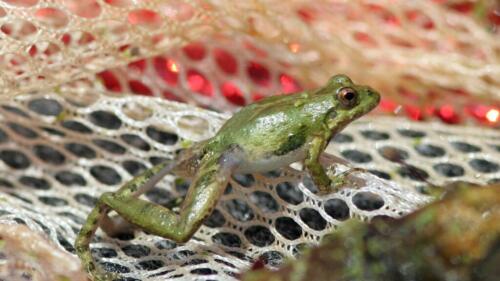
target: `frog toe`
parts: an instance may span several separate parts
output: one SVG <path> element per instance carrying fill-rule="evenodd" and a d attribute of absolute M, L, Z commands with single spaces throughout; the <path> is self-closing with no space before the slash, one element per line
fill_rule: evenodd
<path fill-rule="evenodd" d="M 96 273 L 92 274 L 92 280 L 95 281 L 107 281 L 124 280 L 119 278 L 121 277 L 116 273 L 113 273 L 101 271 L 101 272 Z"/>
<path fill-rule="evenodd" d="M 366 172 L 366 170 L 362 168 L 352 168 L 348 170 L 337 175 L 330 177 L 331 182 L 333 186 L 335 186 L 337 189 L 342 187 L 346 187 L 348 186 L 352 188 L 356 188 L 359 187 L 360 182 L 358 178 L 353 176 L 352 174 L 358 172 Z"/>

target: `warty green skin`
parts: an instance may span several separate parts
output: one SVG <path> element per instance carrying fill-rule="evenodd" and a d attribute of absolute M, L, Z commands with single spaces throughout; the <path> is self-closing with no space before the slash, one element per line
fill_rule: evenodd
<path fill-rule="evenodd" d="M 476 186 L 462 182 L 456 182 L 448 186 L 434 188 L 436 201 L 402 218 L 376 217 L 369 223 L 353 220 L 346 221 L 334 232 L 324 237 L 319 247 L 312 247 L 304 251 L 298 260 L 286 262 L 279 270 L 264 269 L 252 270 L 242 274 L 240 281 L 367 281 L 488 281 L 499 280 L 500 250 L 500 184 L 485 186 Z"/>
<path fill-rule="evenodd" d="M 336 75 L 331 78 L 325 86 L 317 90 L 288 95 L 273 96 L 244 107 L 225 123 L 214 137 L 194 145 L 182 152 L 175 163 L 164 163 L 157 165 L 131 180 L 116 192 L 103 194 L 80 231 L 75 243 L 76 251 L 93 280 L 114 280 L 117 276 L 101 273 L 91 255 L 89 244 L 99 224 L 106 231 L 113 228 L 111 220 L 107 218 L 107 213 L 112 210 L 116 211 L 122 218 L 150 233 L 179 242 L 185 242 L 191 238 L 205 218 L 209 216 L 223 192 L 232 173 L 247 173 L 274 170 L 302 159 L 320 193 L 328 193 L 336 190 L 338 186 L 331 183 L 342 183 L 344 179 L 336 178 L 330 179 L 319 162 L 319 158 L 332 136 L 354 120 L 367 113 L 378 105 L 380 98 L 379 94 L 369 87 L 354 84 L 346 75 Z M 178 214 L 168 209 L 137 197 L 152 187 L 165 175 L 170 172 L 185 177 L 194 178 Z M 353 89 L 357 95 L 355 103 L 347 105 L 341 101 L 339 93 L 344 88 Z"/>

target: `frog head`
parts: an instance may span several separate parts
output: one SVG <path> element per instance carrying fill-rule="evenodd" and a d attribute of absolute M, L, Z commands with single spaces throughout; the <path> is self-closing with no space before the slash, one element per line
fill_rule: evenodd
<path fill-rule="evenodd" d="M 339 131 L 349 123 L 374 109 L 380 103 L 380 94 L 368 86 L 354 84 L 348 76 L 340 74 L 332 77 L 327 84 L 321 91 L 321 95 L 328 95 L 333 101 L 333 105 L 329 112 L 327 122 L 329 129 L 336 131 Z"/>

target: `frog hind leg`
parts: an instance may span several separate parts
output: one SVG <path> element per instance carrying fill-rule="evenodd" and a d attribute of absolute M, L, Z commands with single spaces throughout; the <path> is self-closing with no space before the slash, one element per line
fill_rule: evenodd
<path fill-rule="evenodd" d="M 83 268 L 91 275 L 91 280 L 98 281 L 105 281 L 117 279 L 113 274 L 101 274 L 96 265 L 92 257 L 89 245 L 99 225 L 103 223 L 110 223 L 115 224 L 112 219 L 108 219 L 107 215 L 110 210 L 101 197 L 96 204 L 88 216 L 77 237 L 75 243 L 75 247 L 77 254 L 81 259 Z M 143 173 L 127 183 L 117 191 L 117 194 L 122 194 L 125 196 L 138 196 L 150 189 L 169 172 L 173 169 L 174 165 L 175 164 L 166 162 L 157 165 L 143 172 Z M 116 225 L 107 226 L 109 232 L 115 232 L 119 231 Z"/>
<path fill-rule="evenodd" d="M 191 148 L 182 150 L 176 158 L 176 165 L 170 169 L 164 169 L 163 172 L 159 172 L 155 176 L 159 179 L 163 178 L 167 173 L 172 172 L 178 176 L 189 179 L 193 178 L 198 170 L 199 163 L 203 157 L 202 146 L 205 142 L 194 144 Z M 136 228 L 133 224 L 129 222 L 122 217 L 118 215 L 111 217 L 108 214 L 104 215 L 99 224 L 101 228 L 108 236 L 115 237 L 122 234 L 132 234 Z M 146 192 L 154 187 L 158 180 L 150 180 L 141 186 L 140 191 L 136 192 L 137 196 Z M 179 197 L 173 199 L 164 206 L 170 209 L 181 206 L 183 198 Z"/>
<path fill-rule="evenodd" d="M 105 193 L 101 196 L 97 205 L 89 216 L 77 239 L 76 246 L 77 252 L 84 264 L 85 269 L 97 280 L 113 280 L 108 275 L 104 275 L 99 272 L 92 258 L 89 247 L 90 240 L 102 217 L 110 210 L 114 210 L 126 220 L 152 234 L 179 242 L 186 242 L 199 227 L 205 218 L 209 216 L 226 187 L 230 175 L 240 162 L 239 154 L 229 150 L 220 157 L 205 158 L 202 162 L 199 170 L 190 187 L 178 214 L 162 206 L 137 198 L 137 190 L 132 187 L 151 183 L 144 180 L 145 174 L 149 174 L 149 178 L 157 177 L 155 173 L 151 172 L 156 166 L 135 178 L 115 193 Z"/>
<path fill-rule="evenodd" d="M 149 191 L 167 174 L 176 169 L 178 164 L 175 164 L 166 162 L 160 164 L 156 167 L 151 168 L 155 173 L 149 177 L 150 173 L 145 174 L 149 176 L 140 175 L 136 181 L 132 180 L 129 184 L 134 184 L 138 187 L 125 186 L 121 189 L 123 193 L 127 190 L 132 193 L 132 197 L 137 197 Z M 133 233 L 135 226 L 121 217 L 117 216 L 110 217 L 107 212 L 101 219 L 99 225 L 104 232 L 109 236 L 114 237 L 121 234 Z M 182 198 L 176 198 L 171 201 L 170 206 L 175 208 L 177 200 Z"/>

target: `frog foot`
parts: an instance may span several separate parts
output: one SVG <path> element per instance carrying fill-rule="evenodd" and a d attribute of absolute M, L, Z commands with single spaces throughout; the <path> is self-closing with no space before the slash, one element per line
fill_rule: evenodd
<path fill-rule="evenodd" d="M 91 275 L 91 280 L 96 281 L 110 281 L 121 280 L 119 275 L 116 273 L 105 272 L 101 270 L 100 271 L 95 273 Z"/>
<path fill-rule="evenodd" d="M 339 189 L 338 190 L 337 186 L 329 185 L 331 186 L 319 186 L 318 189 L 317 195 L 322 196 L 329 195 L 329 194 L 337 192 Z"/>
<path fill-rule="evenodd" d="M 331 185 L 333 186 L 333 189 L 337 190 L 345 186 L 349 186 L 354 188 L 358 188 L 358 182 L 350 178 L 351 174 L 355 173 L 356 172 L 366 172 L 366 170 L 362 168 L 358 168 L 354 167 L 337 175 L 328 174 L 331 181 Z"/>

